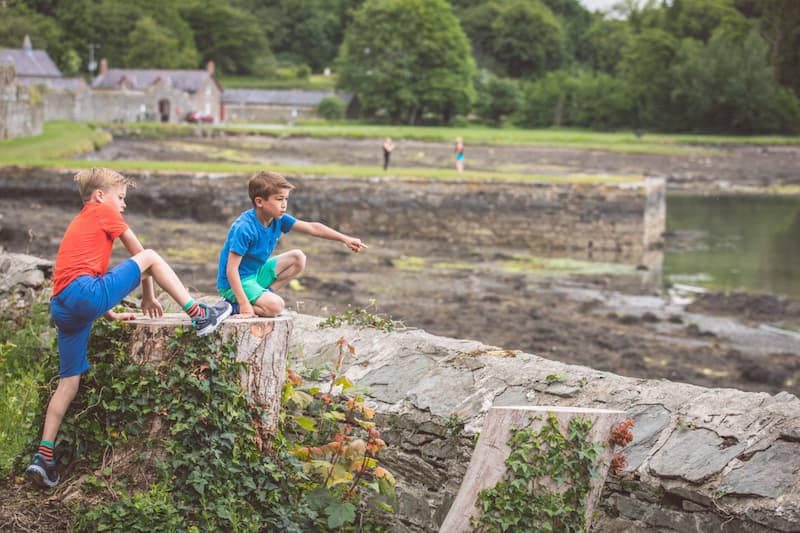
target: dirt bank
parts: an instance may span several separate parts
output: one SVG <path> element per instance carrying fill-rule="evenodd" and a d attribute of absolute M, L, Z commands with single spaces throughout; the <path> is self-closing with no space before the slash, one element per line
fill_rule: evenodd
<path fill-rule="evenodd" d="M 466 248 L 441 242 L 419 241 L 407 235 L 381 239 L 367 234 L 358 235 L 370 244 L 369 252 L 355 256 L 338 244 L 290 233 L 281 241 L 281 249 L 302 248 L 310 259 L 298 286 L 283 293 L 290 307 L 306 313 L 324 316 L 360 307 L 436 334 L 466 338 L 635 377 L 662 378 L 713 387 L 732 387 L 753 391 L 798 391 L 800 345 L 791 330 L 799 328 L 798 304 L 766 295 L 710 295 L 693 299 L 663 291 L 657 272 L 644 271 L 615 274 L 598 270 L 582 275 L 552 266 L 543 270 L 508 266 L 515 250 L 483 247 Z M 628 155 L 565 149 L 468 146 L 467 168 L 549 173 L 630 173 L 668 176 L 670 186 L 700 190 L 723 187 L 725 183 L 745 186 L 799 183 L 800 148 L 728 147 L 711 156 Z M 108 145 L 99 156 L 103 159 L 173 159 L 255 161 L 264 163 L 312 163 L 375 164 L 380 173 L 380 142 L 371 140 L 246 137 L 219 139 L 185 139 L 162 142 L 118 140 Z M 149 219 L 130 211 L 125 216 L 146 245 L 159 249 L 193 290 L 214 293 L 217 255 L 228 227 L 223 223 Z M 74 212 L 49 206 L 44 199 L 0 199 L 0 246 L 53 259 L 62 233 Z M 393 166 L 450 166 L 452 148 L 444 144 L 400 141 L 392 160 Z M 115 251 L 115 261 L 125 257 L 123 249 Z"/>

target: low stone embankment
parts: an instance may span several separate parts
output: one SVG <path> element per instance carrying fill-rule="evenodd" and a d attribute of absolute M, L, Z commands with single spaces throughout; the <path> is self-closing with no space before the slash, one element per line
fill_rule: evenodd
<path fill-rule="evenodd" d="M 346 233 L 374 236 L 396 236 L 463 244 L 467 246 L 504 246 L 539 253 L 557 252 L 561 255 L 656 266 L 649 253 L 661 247 L 666 217 L 665 181 L 657 177 L 624 184 L 607 183 L 454 181 L 390 178 L 359 179 L 355 178 L 292 176 L 291 180 L 299 192 L 292 196 L 290 212 L 297 217 L 308 220 L 335 221 L 336 227 Z M 226 222 L 251 206 L 246 190 L 248 176 L 145 173 L 129 173 L 141 186 L 127 196 L 128 207 L 135 212 L 162 218 L 190 217 L 196 220 Z M 6 167 L 0 169 L 0 196 L 7 198 L 48 198 L 49 204 L 80 207 L 71 171 Z"/>
<path fill-rule="evenodd" d="M 468 466 L 476 433 L 480 431 L 483 415 L 491 405 L 555 405 L 625 410 L 635 420 L 634 441 L 624 450 L 629 463 L 623 474 L 607 480 L 593 531 L 755 532 L 760 531 L 800 531 L 800 400 L 792 394 L 747 393 L 731 389 L 709 389 L 661 380 L 633 379 L 549 360 L 534 355 L 487 346 L 475 341 L 437 337 L 420 330 L 389 332 L 351 327 L 318 329 L 319 318 L 297 314 L 290 348 L 294 364 L 313 369 L 336 360 L 336 340 L 343 336 L 357 348 L 345 374 L 368 394 L 378 410 L 388 446 L 381 459 L 399 480 L 396 531 L 438 531 Z"/>

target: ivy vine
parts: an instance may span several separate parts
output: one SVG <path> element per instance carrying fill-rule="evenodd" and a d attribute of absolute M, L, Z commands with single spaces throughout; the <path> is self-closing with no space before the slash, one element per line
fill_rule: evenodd
<path fill-rule="evenodd" d="M 477 505 L 482 514 L 471 523 L 477 533 L 507 532 L 556 532 L 561 533 L 586 531 L 585 510 L 586 498 L 591 486 L 591 479 L 597 476 L 596 462 L 602 450 L 602 444 L 589 442 L 589 433 L 593 422 L 581 417 L 574 417 L 570 420 L 566 436 L 560 431 L 556 417 L 549 414 L 538 431 L 531 428 L 513 428 L 508 443 L 511 451 L 505 462 L 507 468 L 502 480 L 493 487 L 479 492 Z"/>

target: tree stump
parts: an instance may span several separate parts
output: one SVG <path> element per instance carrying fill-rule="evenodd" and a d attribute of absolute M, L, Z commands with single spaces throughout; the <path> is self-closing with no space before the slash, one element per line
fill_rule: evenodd
<path fill-rule="evenodd" d="M 224 342 L 233 342 L 237 345 L 236 360 L 247 363 L 241 374 L 241 384 L 243 391 L 270 415 L 260 430 L 271 436 L 276 431 L 281 403 L 281 394 L 285 380 L 289 341 L 293 323 L 291 317 L 275 317 L 277 318 L 226 319 L 220 327 Z M 184 314 L 166 314 L 158 319 L 139 319 L 129 322 L 133 329 L 131 337 L 129 353 L 133 361 L 143 364 L 147 362 L 156 365 L 163 360 L 169 342 L 178 326 L 191 327 L 190 319 Z"/>
<path fill-rule="evenodd" d="M 608 443 L 612 428 L 626 417 L 624 411 L 598 409 L 548 406 L 492 407 L 486 415 L 477 445 L 474 451 L 467 471 L 454 501 L 440 529 L 440 533 L 462 533 L 472 531 L 471 519 L 480 516 L 476 503 L 481 490 L 493 487 L 502 480 L 506 469 L 505 462 L 511 451 L 508 443 L 513 428 L 530 428 L 536 430 L 541 429 L 550 413 L 556 418 L 559 430 L 566 436 L 570 420 L 574 417 L 581 417 L 593 423 L 587 437 L 590 442 L 605 443 L 604 448 L 597 460 L 597 477 L 592 479 L 585 503 L 585 518 L 587 526 L 597 504 L 608 471 L 613 449 Z"/>

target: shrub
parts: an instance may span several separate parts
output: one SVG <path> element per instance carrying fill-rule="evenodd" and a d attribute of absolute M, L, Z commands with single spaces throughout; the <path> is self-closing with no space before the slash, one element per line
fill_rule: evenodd
<path fill-rule="evenodd" d="M 328 120 L 340 120 L 344 118 L 345 114 L 345 104 L 341 99 L 335 96 L 329 96 L 322 99 L 318 105 L 317 112 L 320 116 Z"/>

